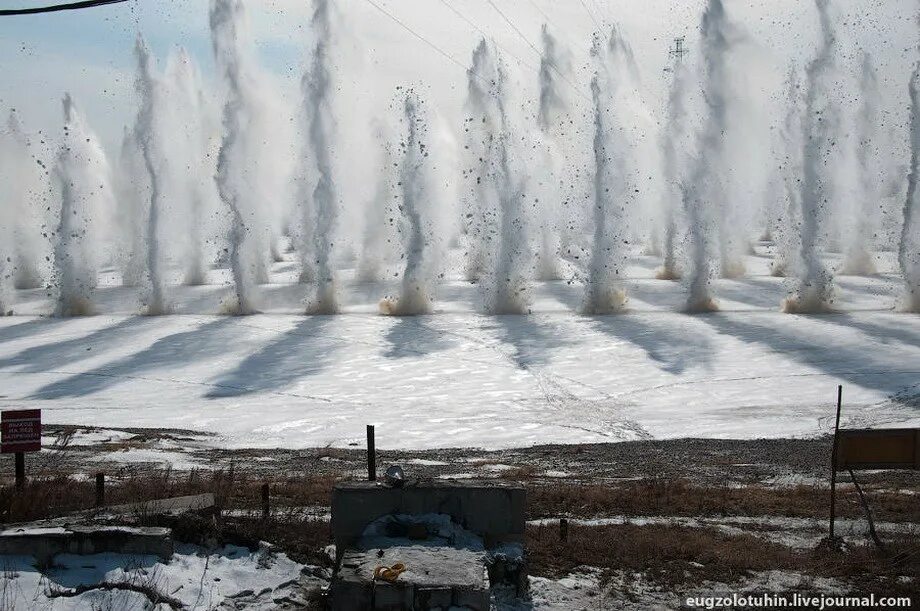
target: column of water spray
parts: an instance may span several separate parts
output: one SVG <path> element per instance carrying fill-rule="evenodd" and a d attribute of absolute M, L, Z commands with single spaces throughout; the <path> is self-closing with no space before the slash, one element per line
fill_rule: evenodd
<path fill-rule="evenodd" d="M 133 131 L 130 127 L 125 126 L 123 133 L 115 178 L 116 197 L 119 204 L 116 210 L 117 241 L 122 284 L 131 287 L 140 286 L 144 280 L 144 213 L 149 196 L 149 176 L 145 168 L 143 158 Z"/>
<path fill-rule="evenodd" d="M 874 245 L 874 237 L 880 206 L 880 176 L 882 172 L 877 161 L 877 153 L 879 125 L 879 106 L 881 102 L 877 73 L 870 54 L 864 53 L 860 71 L 859 90 L 860 105 L 856 119 L 857 150 L 856 148 L 858 186 L 856 194 L 858 208 L 850 216 L 851 220 L 844 261 L 841 273 L 866 276 L 875 274 L 877 270 L 872 252 Z"/>
<path fill-rule="evenodd" d="M 822 236 L 821 228 L 826 216 L 828 203 L 833 195 L 827 165 L 839 121 L 839 112 L 833 99 L 830 81 L 834 72 L 835 36 L 830 14 L 829 0 L 815 0 L 819 15 L 821 36 L 818 53 L 806 68 L 806 85 L 801 190 L 800 254 L 802 267 L 795 293 L 783 302 L 783 311 L 794 313 L 817 313 L 831 310 L 834 292 L 833 276 L 821 259 L 820 247 Z"/>
<path fill-rule="evenodd" d="M 8 187 L 16 178 L 11 174 L 13 158 L 12 153 L 15 149 L 10 132 L 0 131 L 0 316 L 12 315 L 13 311 L 13 288 L 14 268 L 13 261 L 14 253 L 13 226 L 14 220 L 13 207 L 15 203 L 12 194 L 7 193 Z"/>
<path fill-rule="evenodd" d="M 537 252 L 536 278 L 543 281 L 559 280 L 561 276 L 560 262 L 559 209 L 563 196 L 560 187 L 562 176 L 560 143 L 556 139 L 554 131 L 568 112 L 568 104 L 561 90 L 560 73 L 564 70 L 568 71 L 557 41 L 544 23 L 541 30 L 542 52 L 539 70 L 539 103 L 537 116 L 541 139 L 540 166 L 537 171 L 539 202 L 539 240 Z"/>
<path fill-rule="evenodd" d="M 438 204 L 433 187 L 432 172 L 432 161 L 429 150 L 427 121 L 419 99 L 414 92 L 408 91 L 404 101 L 404 112 L 407 134 L 399 146 L 401 157 L 399 167 L 399 206 L 405 221 L 406 234 L 403 238 L 405 266 L 403 270 L 400 293 L 397 299 L 384 298 L 380 303 L 380 313 L 391 315 L 413 315 L 430 313 L 439 271 L 441 229 L 438 225 Z"/>
<path fill-rule="evenodd" d="M 682 171 L 689 157 L 685 149 L 688 117 L 685 100 L 688 93 L 688 69 L 679 54 L 675 60 L 672 71 L 672 81 L 669 89 L 666 126 L 661 138 L 664 181 L 664 197 L 662 203 L 664 222 L 663 266 L 656 272 L 656 278 L 664 280 L 679 280 L 682 274 L 678 264 L 678 252 L 679 226 L 681 225 L 680 186 Z"/>
<path fill-rule="evenodd" d="M 185 242 L 183 280 L 186 285 L 204 285 L 207 281 L 208 265 L 204 247 L 207 240 L 206 225 L 206 215 L 213 197 L 210 176 L 214 174 L 211 162 L 210 110 L 201 83 L 201 76 L 192 59 L 184 48 L 180 48 L 177 53 L 170 56 L 166 69 L 166 81 L 172 92 L 169 101 L 170 121 L 180 142 L 172 150 L 175 190 L 186 203 L 188 229 Z"/>
<path fill-rule="evenodd" d="M 104 153 L 95 135 L 89 128 L 75 106 L 69 93 L 63 99 L 64 123 L 64 136 L 54 171 L 54 182 L 60 196 L 60 220 L 54 235 L 53 278 L 57 291 L 55 316 L 74 316 L 92 314 L 92 299 L 97 284 L 98 232 L 97 223 L 102 214 L 110 212 L 111 200 L 109 169 Z"/>
<path fill-rule="evenodd" d="M 483 38 L 473 51 L 471 67 L 467 71 L 468 90 L 465 105 L 463 173 L 470 183 L 470 187 L 464 199 L 462 209 L 462 230 L 466 252 L 465 277 L 472 282 L 479 281 L 486 273 L 488 254 L 495 240 L 493 222 L 498 214 L 495 188 L 490 178 L 491 174 L 492 152 L 499 129 L 493 106 L 493 99 L 496 95 L 495 84 L 498 79 L 497 65 L 491 48 Z"/>
<path fill-rule="evenodd" d="M 687 311 L 694 312 L 712 311 L 718 309 L 713 292 L 714 241 L 718 230 L 716 216 L 723 208 L 725 197 L 721 171 L 724 166 L 725 147 L 724 138 L 727 127 L 726 105 L 727 99 L 726 67 L 728 44 L 726 37 L 727 20 L 722 0 L 709 0 L 701 22 L 701 50 L 704 74 L 702 88 L 704 111 L 701 126 L 697 135 L 697 156 L 693 161 L 691 171 L 682 184 L 682 195 L 691 241 L 691 263 Z"/>
<path fill-rule="evenodd" d="M 594 187 L 592 205 L 593 239 L 587 274 L 582 312 L 588 315 L 616 313 L 625 309 L 627 295 L 624 283 L 627 254 L 625 246 L 628 241 L 627 193 L 628 189 L 624 156 L 627 154 L 618 111 L 615 88 L 622 85 L 617 79 L 625 77 L 621 62 L 614 55 L 622 50 L 615 29 L 607 42 L 596 33 L 590 52 L 596 68 L 591 83 L 594 117 Z"/>
<path fill-rule="evenodd" d="M 13 270 L 13 287 L 17 289 L 33 289 L 42 287 L 42 261 L 47 249 L 42 236 L 45 220 L 42 210 L 41 201 L 45 186 L 34 158 L 33 146 L 23 129 L 16 111 L 11 111 L 8 119 L 4 145 L 6 157 L 3 163 L 8 179 L 4 181 L 3 191 L 9 211 L 13 216 L 9 224 L 10 238 L 14 243 L 12 260 Z"/>
<path fill-rule="evenodd" d="M 508 96 L 509 78 L 505 65 L 497 58 L 498 75 L 492 100 L 496 111 L 498 132 L 494 136 L 488 175 L 496 192 L 498 204 L 498 244 L 490 253 L 487 278 L 482 284 L 484 309 L 489 314 L 523 314 L 529 312 L 530 298 L 530 288 L 529 279 L 532 275 L 532 250 L 529 233 L 530 225 L 524 205 L 526 196 L 520 166 L 523 157 L 514 147 L 517 135 L 508 110 L 509 101 Z"/>
<path fill-rule="evenodd" d="M 13 311 L 13 293 L 12 289 L 14 272 L 12 260 L 13 253 L 11 249 L 13 244 L 12 235 L 11 220 L 8 215 L 0 213 L 0 316 L 12 315 Z"/>
<path fill-rule="evenodd" d="M 903 209 L 903 222 L 901 230 L 898 254 L 899 265 L 906 288 L 904 307 L 906 311 L 920 313 L 920 217 L 920 191 L 918 191 L 918 180 L 920 180 L 920 61 L 913 70 L 909 83 L 910 105 L 910 163 L 906 196 Z"/>
<path fill-rule="evenodd" d="M 142 38 L 138 37 L 135 48 L 138 71 L 135 86 L 140 102 L 133 133 L 142 155 L 149 186 L 145 240 L 146 254 L 146 270 L 150 291 L 144 312 L 149 315 L 161 315 L 169 312 L 170 307 L 167 301 L 163 257 L 161 253 L 161 218 L 163 214 L 162 185 L 164 159 L 162 137 L 162 126 L 158 124 L 157 114 L 162 112 L 162 86 L 154 74 L 154 68 L 149 49 Z"/>
<path fill-rule="evenodd" d="M 786 109 L 780 131 L 782 154 L 780 165 L 783 187 L 783 204 L 779 211 L 779 220 L 772 232 L 776 248 L 771 267 L 771 275 L 781 277 L 788 275 L 791 269 L 795 268 L 800 246 L 796 227 L 800 225 L 801 197 L 801 189 L 799 183 L 801 175 L 803 142 L 802 85 L 797 68 L 793 65 L 789 70 L 786 81 Z"/>
<path fill-rule="evenodd" d="M 316 182 L 308 197 L 302 197 L 303 242 L 302 247 L 303 279 L 316 281 L 316 290 L 307 308 L 310 313 L 331 314 L 338 311 L 334 262 L 335 232 L 337 228 L 338 206 L 331 147 L 334 125 L 331 101 L 331 7 L 328 0 L 317 0 L 311 22 L 312 33 L 315 38 L 310 67 L 302 80 L 304 107 L 308 119 L 307 156 L 314 164 Z"/>
<path fill-rule="evenodd" d="M 394 231 L 396 223 L 393 207 L 394 196 L 392 171 L 395 161 L 391 148 L 387 131 L 381 122 L 377 122 L 374 129 L 379 146 L 379 159 L 377 163 L 377 180 L 373 195 L 368 202 L 362 236 L 362 242 L 356 274 L 357 280 L 364 282 L 378 281 L 382 279 L 385 267 L 391 253 L 390 246 L 394 240 Z"/>
<path fill-rule="evenodd" d="M 242 199 L 238 185 L 245 168 L 245 153 L 242 149 L 241 139 L 246 110 L 241 81 L 243 77 L 240 62 L 239 37 L 238 26 L 244 9 L 241 0 L 212 0 L 210 11 L 210 24 L 213 50 L 218 67 L 227 87 L 227 91 L 222 116 L 224 132 L 217 159 L 216 183 L 220 198 L 230 211 L 231 216 L 228 236 L 229 257 L 235 292 L 234 301 L 225 304 L 225 310 L 230 313 L 244 315 L 256 312 L 254 272 L 245 250 L 251 237 L 251 228 L 247 225 L 243 207 L 247 204 Z"/>

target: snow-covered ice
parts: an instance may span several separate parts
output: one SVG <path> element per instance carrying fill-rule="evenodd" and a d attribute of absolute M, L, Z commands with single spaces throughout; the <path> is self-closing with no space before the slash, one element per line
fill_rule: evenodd
<path fill-rule="evenodd" d="M 62 554 L 55 557 L 55 565 L 44 572 L 39 571 L 31 557 L 2 556 L 3 573 L 0 577 L 0 589 L 6 609 L 44 609 L 69 610 L 106 608 L 127 610 L 138 609 L 170 609 L 165 603 L 154 606 L 142 593 L 120 590 L 92 590 L 75 596 L 57 597 L 54 593 L 67 593 L 82 585 L 89 586 L 103 582 L 126 583 L 141 587 L 148 587 L 179 601 L 187 608 L 215 608 L 230 603 L 237 603 L 233 608 L 266 609 L 278 608 L 275 600 L 291 595 L 292 587 L 298 585 L 322 585 L 318 580 L 301 574 L 304 566 L 290 560 L 286 555 L 263 548 L 253 552 L 241 547 L 229 545 L 209 551 L 192 545 L 182 545 L 167 563 L 153 556 L 134 556 L 110 553 L 85 555 Z"/>
<path fill-rule="evenodd" d="M 120 286 L 99 289 L 99 315 L 65 320 L 24 316 L 0 318 L 0 408 L 41 407 L 45 423 L 109 427 L 164 427 L 214 432 L 214 438 L 196 438 L 195 445 L 231 447 L 294 447 L 363 445 L 365 424 L 376 424 L 378 448 L 484 447 L 497 448 L 546 443 L 576 443 L 693 436 L 732 438 L 807 436 L 831 431 L 837 384 L 844 384 L 844 426 L 917 426 L 920 377 L 920 317 L 894 311 L 901 285 L 895 276 L 839 277 L 838 315 L 800 316 L 778 312 L 787 285 L 768 274 L 768 257 L 748 256 L 749 277 L 718 281 L 719 313 L 695 316 L 679 312 L 686 296 L 681 284 L 653 279 L 655 260 L 637 256 L 632 263 L 628 314 L 587 318 L 574 312 L 582 295 L 579 283 L 549 282 L 537 284 L 532 316 L 488 316 L 477 313 L 477 288 L 457 278 L 444 285 L 432 316 L 390 317 L 375 314 L 381 283 L 343 282 L 343 313 L 335 316 L 298 316 L 306 288 L 285 282 L 286 263 L 277 264 L 272 284 L 262 287 L 266 313 L 247 318 L 192 313 L 215 311 L 228 286 L 175 287 L 177 309 L 188 314 L 158 317 L 131 315 L 134 304 Z M 41 291 L 19 291 L 17 309 L 45 315 L 51 305 Z"/>

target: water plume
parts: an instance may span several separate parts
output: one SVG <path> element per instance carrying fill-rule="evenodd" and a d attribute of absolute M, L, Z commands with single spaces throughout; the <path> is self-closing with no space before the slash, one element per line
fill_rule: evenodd
<path fill-rule="evenodd" d="M 839 124 L 839 111 L 831 95 L 831 82 L 835 67 L 836 40 L 829 10 L 829 0 L 815 0 L 821 27 L 821 39 L 817 55 L 807 66 L 806 77 L 803 162 L 800 203 L 801 207 L 800 252 L 802 267 L 795 293 L 783 302 L 783 311 L 791 313 L 818 313 L 831 311 L 834 293 L 833 277 L 821 259 L 820 244 L 822 235 L 821 226 L 826 214 L 826 208 L 833 195 L 826 166 Z"/>
<path fill-rule="evenodd" d="M 183 283 L 187 285 L 204 285 L 207 281 L 208 267 L 205 245 L 208 238 L 206 219 L 212 208 L 214 181 L 202 179 L 215 173 L 211 161 L 211 118 L 210 108 L 202 87 L 201 76 L 194 62 L 185 49 L 181 47 L 177 53 L 170 55 L 165 72 L 165 80 L 171 94 L 166 101 L 170 133 L 179 140 L 170 149 L 171 164 L 169 168 L 176 198 L 185 202 L 184 213 L 188 224 L 183 255 Z"/>
<path fill-rule="evenodd" d="M 307 307 L 308 312 L 318 314 L 332 314 L 339 310 L 333 261 L 338 215 L 338 205 L 331 149 L 334 126 L 334 120 L 331 102 L 332 90 L 331 57 L 331 8 L 328 0 L 316 0 L 311 23 L 314 40 L 310 69 L 302 79 L 304 107 L 309 120 L 307 140 L 308 156 L 315 163 L 316 181 L 308 201 L 303 202 L 304 234 L 312 243 L 303 245 L 304 260 L 303 279 L 313 279 L 316 283 L 316 290 Z M 312 254 L 312 261 L 308 260 L 308 253 Z"/>
<path fill-rule="evenodd" d="M 396 224 L 393 208 L 394 191 L 391 170 L 395 162 L 384 129 L 379 123 L 375 130 L 380 146 L 380 158 L 378 163 L 377 180 L 373 195 L 367 204 L 361 249 L 356 274 L 358 280 L 364 282 L 381 281 L 383 275 L 383 271 L 391 249 L 387 247 L 395 240 L 392 234 Z"/>
<path fill-rule="evenodd" d="M 160 250 L 161 241 L 160 228 L 163 204 L 161 192 L 162 172 L 163 163 L 162 126 L 157 124 L 158 106 L 162 105 L 162 87 L 154 73 L 153 61 L 149 49 L 143 39 L 138 35 L 135 47 L 135 55 L 137 63 L 137 75 L 135 86 L 140 102 L 133 133 L 142 155 L 149 186 L 149 194 L 145 240 L 146 250 L 146 268 L 150 291 L 145 311 L 149 315 L 161 315 L 170 312 L 170 307 L 167 301 L 164 273 L 164 262 Z"/>
<path fill-rule="evenodd" d="M 532 251 L 529 241 L 529 225 L 524 206 L 526 195 L 523 183 L 523 172 L 519 166 L 522 157 L 519 151 L 513 149 L 517 134 L 508 111 L 508 76 L 505 66 L 498 60 L 498 73 L 492 100 L 496 114 L 498 131 L 492 140 L 489 177 L 498 202 L 498 226 L 497 247 L 490 251 L 488 268 L 490 272 L 482 284 L 484 309 L 489 314 L 524 314 L 529 312 L 530 300 L 530 287 L 528 278 L 532 275 Z"/>
<path fill-rule="evenodd" d="M 60 219 L 55 235 L 53 263 L 54 267 L 54 281 L 57 291 L 55 315 L 65 317 L 93 314 L 92 300 L 97 283 L 97 257 L 98 229 L 96 225 L 100 216 L 111 209 L 109 170 L 105 155 L 96 137 L 76 108 L 68 93 L 63 99 L 64 135 L 53 174 L 55 185 L 60 196 Z"/>
<path fill-rule="evenodd" d="M 428 141 L 428 128 L 419 99 L 414 92 L 408 91 L 404 103 L 404 112 L 407 131 L 405 139 L 400 142 L 401 156 L 399 174 L 400 209 L 404 217 L 407 234 L 404 238 L 405 261 L 400 294 L 397 299 L 385 298 L 380 303 L 380 313 L 391 315 L 413 315 L 430 313 L 432 305 L 436 282 L 438 277 L 439 231 L 436 214 L 437 203 L 432 185 L 432 172 Z"/>
<path fill-rule="evenodd" d="M 851 216 L 852 220 L 841 274 L 846 274 L 866 276 L 875 274 L 877 270 L 872 252 L 880 199 L 879 177 L 881 170 L 877 161 L 877 134 L 879 130 L 879 107 L 881 103 L 877 72 L 870 54 L 864 53 L 860 71 L 859 92 L 860 106 L 856 118 L 857 146 L 856 154 L 858 164 L 857 173 L 858 185 L 856 198 L 859 207 Z"/>
<path fill-rule="evenodd" d="M 255 294 L 256 266 L 250 256 L 254 249 L 251 244 L 254 229 L 245 220 L 253 216 L 240 183 L 246 179 L 246 152 L 244 144 L 248 120 L 252 109 L 247 107 L 246 85 L 242 82 L 245 77 L 242 65 L 241 32 L 244 7 L 241 0 L 212 0 L 210 8 L 210 26 L 215 59 L 227 89 L 222 118 L 224 132 L 217 159 L 216 183 L 220 198 L 230 211 L 230 228 L 228 234 L 229 257 L 234 287 L 234 298 L 223 305 L 222 311 L 230 314 L 245 315 L 256 312 Z"/>
<path fill-rule="evenodd" d="M 561 170 L 559 161 L 562 156 L 553 129 L 569 111 L 569 105 L 561 89 L 561 76 L 570 71 L 567 59 L 559 48 L 559 43 L 544 23 L 541 33 L 542 52 L 539 70 L 539 104 L 537 118 L 540 131 L 540 155 L 537 161 L 540 165 L 535 173 L 538 180 L 539 206 L 539 230 L 540 234 L 537 252 L 536 279 L 544 281 L 559 280 L 562 276 L 560 261 L 560 239 L 558 233 L 558 204 L 562 198 L 559 189 Z"/>
<path fill-rule="evenodd" d="M 801 176 L 803 143 L 802 86 L 798 70 L 794 66 L 789 69 L 786 81 L 786 109 L 783 122 L 779 131 L 782 150 L 782 157 L 780 168 L 782 179 L 783 204 L 779 211 L 779 221 L 773 235 L 776 246 L 775 256 L 771 264 L 771 275 L 778 277 L 787 276 L 795 268 L 799 250 L 798 233 L 794 228 L 800 223 L 801 199 L 801 190 L 799 182 Z"/>
<path fill-rule="evenodd" d="M 0 192 L 0 316 L 12 315 L 13 311 L 12 306 L 14 298 L 13 291 L 14 266 L 13 261 L 14 253 L 13 226 L 14 218 L 13 209 L 14 201 L 4 192 Z M 0 188 L 10 184 L 17 178 L 9 172 L 10 164 L 14 158 L 10 153 L 12 148 L 10 134 L 0 131 Z"/>
<path fill-rule="evenodd" d="M 487 273 L 487 260 L 495 238 L 492 226 L 498 214 L 498 205 L 491 177 L 492 152 L 499 127 L 492 100 L 497 94 L 495 89 L 498 78 L 498 67 L 492 51 L 485 39 L 481 39 L 473 52 L 471 65 L 467 72 L 468 91 L 465 103 L 463 176 L 471 183 L 469 191 L 463 199 L 461 232 L 466 253 L 465 277 L 472 282 L 477 282 Z"/>
<path fill-rule="evenodd" d="M 906 288 L 904 310 L 911 312 L 920 313 L 920 218 L 920 193 L 917 188 L 920 177 L 920 61 L 913 70 L 909 84 L 910 104 L 910 163 L 907 190 L 903 208 L 903 223 L 901 229 L 898 256 L 899 265 Z"/>
<path fill-rule="evenodd" d="M 688 119 L 685 99 L 688 93 L 688 69 L 679 56 L 675 61 L 672 72 L 673 78 L 669 89 L 666 126 L 661 139 L 664 180 L 664 197 L 662 201 L 662 207 L 664 215 L 664 246 L 662 267 L 656 272 L 656 278 L 664 280 L 679 280 L 682 274 L 678 264 L 678 255 L 677 251 L 680 213 L 680 179 L 686 160 L 686 154 L 683 150 L 686 125 Z"/>
<path fill-rule="evenodd" d="M 589 315 L 609 314 L 624 311 L 627 300 L 627 292 L 624 284 L 629 230 L 628 211 L 634 198 L 635 188 L 627 174 L 626 159 L 631 151 L 627 141 L 625 119 L 619 113 L 623 112 L 617 89 L 623 87 L 630 56 L 627 46 L 614 28 L 606 45 L 596 34 L 591 52 L 596 70 L 591 82 L 594 126 L 593 150 L 594 154 L 594 187 L 592 204 L 593 237 L 582 308 L 582 313 Z"/>
<path fill-rule="evenodd" d="M 7 263 L 12 272 L 12 287 L 18 289 L 35 289 L 43 286 L 43 268 L 42 262 L 46 249 L 42 236 L 44 218 L 40 210 L 40 193 L 46 189 L 33 157 L 32 143 L 23 129 L 16 111 L 10 111 L 5 131 L 0 136 L 1 171 L 5 174 L 0 191 L 0 198 L 7 203 L 7 242 L 12 250 L 5 255 L 11 259 Z"/>
<path fill-rule="evenodd" d="M 10 247 L 14 244 L 12 237 L 11 219 L 0 210 L 0 316 L 12 315 L 13 311 L 13 283 L 14 271 L 12 262 L 14 257 Z"/>
<path fill-rule="evenodd" d="M 682 194 L 691 240 L 691 263 L 688 300 L 686 308 L 687 312 L 706 312 L 718 309 L 713 293 L 714 262 L 717 256 L 714 240 L 716 232 L 722 234 L 720 218 L 725 206 L 726 196 L 722 172 L 725 167 L 725 134 L 728 127 L 727 113 L 728 95 L 727 58 L 729 46 L 728 33 L 729 27 L 722 0 L 709 0 L 701 22 L 701 54 L 704 65 L 702 93 L 705 104 L 702 123 L 697 134 L 697 152 L 689 175 L 681 185 Z"/>
<path fill-rule="evenodd" d="M 119 204 L 116 210 L 116 224 L 118 232 L 118 251 L 122 285 L 130 287 L 140 286 L 145 280 L 144 237 L 145 202 L 149 198 L 149 176 L 145 167 L 143 157 L 132 129 L 126 125 L 123 133 L 115 178 L 116 197 Z"/>

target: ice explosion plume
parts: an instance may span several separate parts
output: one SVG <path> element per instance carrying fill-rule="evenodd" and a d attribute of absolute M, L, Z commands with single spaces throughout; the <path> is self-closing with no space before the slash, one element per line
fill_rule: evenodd
<path fill-rule="evenodd" d="M 853 211 L 853 220 L 846 250 L 842 273 L 856 275 L 871 275 L 877 272 L 872 253 L 873 241 L 881 191 L 879 187 L 879 176 L 881 168 L 875 162 L 876 156 L 874 149 L 879 145 L 877 139 L 879 107 L 881 102 L 877 74 L 870 54 L 864 53 L 860 74 L 860 106 L 857 116 L 857 135 L 858 187 L 856 194 L 858 209 Z"/>
<path fill-rule="evenodd" d="M 806 88 L 803 160 L 800 203 L 801 207 L 800 246 L 802 268 L 795 294 L 784 302 L 783 311 L 794 313 L 817 313 L 830 311 L 834 292 L 833 277 L 822 261 L 820 256 L 821 226 L 825 216 L 827 203 L 833 194 L 826 169 L 826 160 L 831 153 L 832 141 L 839 122 L 839 112 L 831 96 L 831 80 L 834 72 L 835 36 L 829 12 L 829 0 L 816 0 L 821 26 L 821 40 L 817 55 L 806 69 Z"/>
<path fill-rule="evenodd" d="M 163 149 L 161 141 L 162 128 L 156 124 L 157 120 L 156 114 L 162 105 L 162 86 L 153 74 L 154 67 L 149 49 L 143 39 L 138 37 L 135 49 L 138 73 L 135 87 L 141 102 L 133 133 L 140 149 L 149 182 L 149 200 L 147 208 L 146 253 L 147 272 L 150 285 L 149 301 L 146 306 L 146 314 L 157 315 L 168 313 L 169 307 L 167 302 L 164 273 L 164 262 L 160 250 L 160 220 L 163 213 L 162 188 Z"/>
<path fill-rule="evenodd" d="M 704 66 L 703 97 L 705 101 L 703 122 L 697 135 L 697 157 L 693 162 L 690 174 L 682 184 L 683 198 L 691 241 L 691 264 L 687 310 L 691 312 L 715 311 L 717 307 L 712 291 L 714 252 L 718 215 L 726 201 L 720 169 L 726 167 L 724 135 L 728 127 L 726 110 L 728 85 L 726 71 L 728 44 L 726 32 L 728 25 L 722 0 L 709 0 L 701 25 L 702 34 L 701 49 Z"/>
<path fill-rule="evenodd" d="M 559 187 L 562 177 L 562 164 L 564 160 L 560 150 L 560 145 L 553 128 L 558 125 L 569 110 L 569 105 L 561 90 L 561 80 L 565 73 L 570 73 L 569 63 L 559 48 L 559 43 L 544 23 L 542 30 L 542 53 L 539 71 L 539 104 L 537 118 L 540 131 L 540 155 L 537 161 L 540 165 L 535 173 L 538 181 L 537 185 L 540 233 L 537 254 L 536 275 L 538 280 L 547 281 L 560 279 L 562 275 L 559 259 L 560 251 L 559 226 L 559 205 L 562 198 Z"/>
<path fill-rule="evenodd" d="M 667 123 L 661 140 L 664 178 L 664 196 L 662 204 L 664 216 L 664 241 L 663 264 L 656 274 L 658 279 L 669 280 L 677 280 L 682 276 L 678 265 L 677 250 L 681 217 L 680 212 L 680 178 L 686 162 L 686 156 L 683 152 L 687 118 L 685 99 L 688 92 L 688 69 L 679 56 L 673 66 L 673 77 L 668 96 Z"/>
<path fill-rule="evenodd" d="M 99 236 L 95 220 L 111 210 L 110 172 L 104 153 L 94 133 L 89 129 L 70 96 L 66 95 L 63 100 L 64 122 L 64 135 L 54 172 L 54 181 L 60 196 L 60 220 L 55 234 L 54 253 L 54 278 L 57 290 L 57 304 L 55 310 L 57 316 L 75 316 L 91 314 L 93 310 L 92 301 L 97 282 L 98 254 L 96 250 Z"/>
<path fill-rule="evenodd" d="M 216 181 L 220 198 L 230 211 L 231 218 L 228 236 L 230 261 L 235 293 L 234 300 L 226 305 L 226 312 L 243 315 L 255 313 L 255 266 L 259 264 L 253 258 L 253 239 L 253 202 L 248 200 L 241 184 L 247 174 L 247 152 L 244 145 L 250 116 L 254 109 L 249 107 L 242 65 L 241 32 L 244 8 L 241 0 L 212 0 L 210 14 L 212 45 L 216 61 L 227 88 L 222 117 L 224 132 L 218 155 Z"/>
<path fill-rule="evenodd" d="M 380 309 L 383 314 L 402 315 L 426 314 L 430 312 L 438 275 L 440 229 L 437 222 L 437 203 L 431 177 L 431 161 L 427 139 L 427 124 L 417 95 L 410 91 L 405 98 L 404 109 L 407 134 L 400 144 L 401 161 L 399 171 L 399 207 L 405 219 L 406 234 L 404 238 L 405 260 L 400 296 L 396 299 L 383 299 L 380 304 Z"/>
<path fill-rule="evenodd" d="M 627 172 L 627 157 L 631 150 L 624 135 L 628 129 L 621 114 L 623 100 L 619 93 L 628 77 L 631 60 L 631 51 L 614 28 L 607 42 L 597 35 L 591 50 L 596 69 L 591 85 L 592 98 L 594 107 L 594 186 L 592 206 L 593 233 L 592 250 L 588 267 L 582 313 L 589 315 L 617 313 L 625 308 L 627 297 L 624 281 L 627 254 L 625 247 L 629 233 L 629 211 L 632 207 L 635 189 Z"/>
<path fill-rule="evenodd" d="M 468 249 L 467 278 L 481 282 L 484 311 L 491 314 L 525 314 L 529 307 L 529 278 L 532 274 L 532 249 L 529 243 L 529 226 L 524 208 L 525 194 L 521 155 L 512 148 L 517 141 L 516 129 L 509 114 L 509 80 L 507 70 L 493 48 L 483 38 L 474 51 L 472 65 L 468 71 L 467 126 L 467 146 L 470 177 L 474 182 L 466 208 Z"/>
<path fill-rule="evenodd" d="M 905 307 L 907 311 L 920 313 L 920 218 L 920 192 L 918 192 L 918 179 L 920 179 L 920 63 L 918 61 L 911 76 L 909 87 L 910 97 L 910 164 L 907 193 L 903 210 L 903 220 L 898 255 L 899 264 L 906 286 Z"/>
<path fill-rule="evenodd" d="M 334 233 L 337 229 L 338 207 L 331 148 L 334 123 L 331 101 L 331 8 L 329 0 L 317 0 L 311 23 L 312 31 L 315 38 L 310 69 L 303 77 L 302 84 L 304 107 L 308 122 L 306 157 L 313 160 L 316 180 L 311 192 L 308 187 L 301 197 L 303 280 L 316 280 L 316 292 L 308 306 L 309 313 L 330 314 L 338 311 L 334 267 Z"/>

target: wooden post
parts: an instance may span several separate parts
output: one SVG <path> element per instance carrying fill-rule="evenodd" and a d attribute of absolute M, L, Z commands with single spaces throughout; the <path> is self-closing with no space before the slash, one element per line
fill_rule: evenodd
<path fill-rule="evenodd" d="M 376 481 L 376 467 L 375 444 L 375 436 L 374 425 L 367 425 L 367 454 L 368 476 L 368 481 Z"/>
<path fill-rule="evenodd" d="M 833 540 L 835 536 L 835 500 L 837 457 L 839 434 L 839 430 L 842 402 L 842 385 L 838 385 L 838 391 L 836 417 L 831 460 L 831 484 L 830 489 L 831 493 L 830 510 L 829 538 Z"/>
<path fill-rule="evenodd" d="M 261 489 L 262 514 L 264 521 L 268 519 L 270 515 L 270 492 L 269 485 L 267 482 L 262 484 Z"/>
<path fill-rule="evenodd" d="M 559 521 L 559 536 L 561 541 L 565 542 L 568 538 L 568 520 L 565 518 L 561 518 Z"/>
<path fill-rule="evenodd" d="M 105 492 L 104 488 L 105 484 L 105 478 L 104 473 L 101 472 L 96 474 L 95 479 L 96 488 L 95 489 L 96 494 L 95 499 L 95 507 L 103 507 L 105 504 Z"/>
<path fill-rule="evenodd" d="M 19 490 L 23 489 L 25 484 L 25 467 L 24 452 L 15 452 L 15 487 Z"/>
<path fill-rule="evenodd" d="M 884 550 L 884 545 L 877 534 L 871 510 L 866 499 L 862 489 L 857 480 L 853 469 L 849 469 L 849 473 L 856 489 L 866 518 L 868 523 L 870 536 L 878 548 Z"/>

